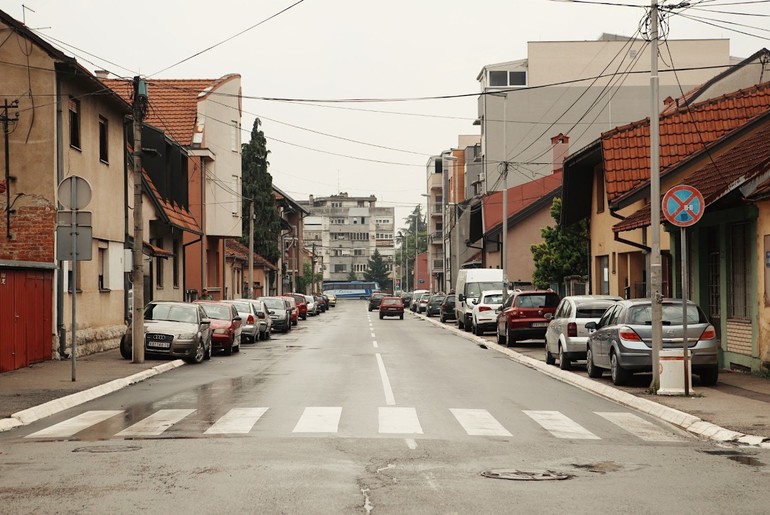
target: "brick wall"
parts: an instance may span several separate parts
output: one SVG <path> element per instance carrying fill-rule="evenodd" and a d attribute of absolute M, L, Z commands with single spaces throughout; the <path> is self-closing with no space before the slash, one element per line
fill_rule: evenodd
<path fill-rule="evenodd" d="M 10 226 L 11 240 L 7 240 L 4 235 L 0 240 L 0 259 L 15 261 L 48 262 L 53 262 L 55 253 L 54 242 L 56 210 L 54 206 L 47 200 L 42 198 L 29 196 L 21 196 L 13 207 L 10 219 Z M 1 222 L 3 233 L 5 233 L 7 220 L 4 213 Z"/>
<path fill-rule="evenodd" d="M 753 340 L 752 325 L 749 321 L 728 320 L 726 324 L 727 342 L 727 351 L 750 356 L 752 355 L 752 344 Z"/>

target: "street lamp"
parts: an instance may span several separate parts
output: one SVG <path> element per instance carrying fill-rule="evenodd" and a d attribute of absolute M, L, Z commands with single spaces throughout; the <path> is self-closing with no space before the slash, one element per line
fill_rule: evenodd
<path fill-rule="evenodd" d="M 507 217 L 508 195 L 508 178 L 507 133 L 507 105 L 508 91 L 489 93 L 494 96 L 500 96 L 504 97 L 503 114 L 503 159 L 501 163 L 502 167 L 501 173 L 503 177 L 502 214 L 501 259 L 501 268 L 504 273 L 504 277 L 507 277 L 505 273 L 507 262 Z M 503 303 L 507 298 L 508 286 L 504 278 L 503 285 Z"/>

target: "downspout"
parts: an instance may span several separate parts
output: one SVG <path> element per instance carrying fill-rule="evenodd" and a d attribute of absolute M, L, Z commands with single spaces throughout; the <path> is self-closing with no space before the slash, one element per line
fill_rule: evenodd
<path fill-rule="evenodd" d="M 637 248 L 647 253 L 651 252 L 651 248 L 645 245 L 628 240 L 620 237 L 618 232 L 613 231 L 615 241 L 626 244 L 633 247 Z M 610 214 L 611 216 L 620 220 L 625 220 L 625 217 L 617 214 L 614 210 L 610 209 Z"/>
<path fill-rule="evenodd" d="M 59 356 L 64 359 L 68 357 L 66 353 L 66 332 L 64 324 L 63 294 L 64 286 L 64 278 L 63 261 L 58 259 L 57 270 L 57 278 L 56 282 L 57 286 L 56 299 L 56 321 L 58 336 L 59 347 L 58 352 Z M 64 179 L 63 160 L 63 137 L 62 133 L 63 123 L 63 115 L 61 93 L 61 78 L 57 71 L 55 80 L 56 88 L 56 163 L 57 185 Z M 57 209 L 59 208 L 57 201 Z"/>
<path fill-rule="evenodd" d="M 129 161 L 127 149 L 129 130 L 132 125 L 133 121 L 126 117 L 123 127 L 124 155 L 123 195 L 124 199 L 124 258 L 125 260 L 126 250 L 130 250 L 125 246 L 129 240 L 129 214 L 128 205 L 129 200 L 128 191 L 129 187 L 128 185 Z M 126 273 L 126 263 L 124 263 L 124 292 L 123 296 L 124 304 L 124 320 L 128 321 L 132 315 L 131 307 L 129 304 L 130 277 L 130 272 Z"/>
<path fill-rule="evenodd" d="M 186 272 L 186 247 L 194 244 L 200 242 L 201 246 L 203 246 L 203 235 L 201 234 L 198 239 L 187 242 L 182 244 L 183 252 L 182 251 L 183 259 L 183 266 L 182 270 Z M 184 291 L 185 301 L 189 302 L 193 299 L 188 299 L 188 295 L 186 279 L 186 274 L 183 273 Z M 202 293 L 202 289 L 200 293 L 198 294 Z"/>

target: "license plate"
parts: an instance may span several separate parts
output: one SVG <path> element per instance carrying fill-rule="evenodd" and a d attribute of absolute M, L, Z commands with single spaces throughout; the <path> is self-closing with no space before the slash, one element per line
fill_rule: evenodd
<path fill-rule="evenodd" d="M 150 348 L 169 349 L 171 344 L 170 342 L 154 341 L 148 341 L 147 343 L 147 347 Z"/>
<path fill-rule="evenodd" d="M 546 322 L 534 322 L 530 325 L 533 327 L 547 327 L 548 323 Z"/>

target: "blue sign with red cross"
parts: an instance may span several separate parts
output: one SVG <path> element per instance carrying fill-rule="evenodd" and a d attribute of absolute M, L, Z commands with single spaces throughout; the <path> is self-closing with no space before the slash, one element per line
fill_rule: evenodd
<path fill-rule="evenodd" d="M 705 207 L 705 202 L 703 196 L 696 188 L 686 185 L 680 185 L 671 188 L 665 194 L 662 201 L 662 209 L 665 219 L 672 224 L 679 227 L 688 227 L 696 223 L 702 218 Z"/>

